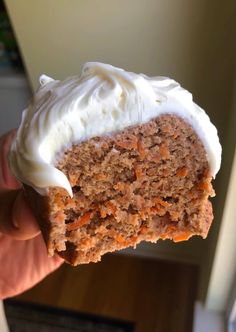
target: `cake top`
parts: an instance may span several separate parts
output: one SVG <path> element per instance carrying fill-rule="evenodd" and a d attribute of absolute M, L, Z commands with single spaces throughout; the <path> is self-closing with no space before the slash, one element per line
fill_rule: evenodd
<path fill-rule="evenodd" d="M 105 64 L 90 61 L 83 66 L 81 75 L 68 78 L 63 81 L 55 80 L 45 75 L 40 76 L 39 82 L 40 86 L 28 108 L 23 111 L 22 120 L 9 155 L 10 163 L 13 172 L 20 181 L 29 185 L 42 194 L 46 194 L 49 186 L 56 186 L 64 188 L 72 197 L 72 190 L 67 176 L 54 166 L 56 159 L 63 151 L 74 143 L 80 142 L 96 136 L 107 135 L 124 129 L 129 126 L 147 122 L 151 119 L 163 114 L 175 114 L 182 118 L 192 126 L 204 145 L 212 176 L 214 177 L 220 168 L 221 158 L 221 147 L 216 129 L 205 112 L 193 102 L 192 95 L 172 79 L 164 77 L 149 77 L 143 74 L 137 74 Z"/>

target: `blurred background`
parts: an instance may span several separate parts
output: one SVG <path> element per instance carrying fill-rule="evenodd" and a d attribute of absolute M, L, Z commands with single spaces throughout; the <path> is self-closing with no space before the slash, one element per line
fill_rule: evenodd
<path fill-rule="evenodd" d="M 215 219 L 207 239 L 194 238 L 185 243 L 173 244 L 169 241 L 160 241 L 156 244 L 139 245 L 136 251 L 129 249 L 115 255 L 109 255 L 99 264 L 75 268 L 63 267 L 30 291 L 20 296 L 21 300 L 72 310 L 78 312 L 131 322 L 130 326 L 120 331 L 136 331 L 140 332 L 159 331 L 223 331 L 234 323 L 233 306 L 235 298 L 236 244 L 236 212 L 235 208 L 236 182 L 235 144 L 236 112 L 235 60 L 236 52 L 236 0 L 225 0 L 224 4 L 213 0 L 118 0 L 60 0 L 22 1 L 7 0 L 0 2 L 0 134 L 19 125 L 21 114 L 38 85 L 38 76 L 44 73 L 56 79 L 62 79 L 80 73 L 82 64 L 88 61 L 100 61 L 132 71 L 153 76 L 159 75 L 172 77 L 193 94 L 195 102 L 205 109 L 218 129 L 223 149 L 222 167 L 214 184 L 217 194 L 213 200 Z"/>

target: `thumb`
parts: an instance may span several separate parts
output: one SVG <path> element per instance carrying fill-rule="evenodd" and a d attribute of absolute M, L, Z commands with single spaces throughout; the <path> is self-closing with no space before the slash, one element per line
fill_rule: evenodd
<path fill-rule="evenodd" d="M 28 205 L 22 190 L 5 191 L 0 194 L 0 232 L 10 236 L 18 240 L 25 240 L 33 238 L 40 233 L 39 227 Z"/>

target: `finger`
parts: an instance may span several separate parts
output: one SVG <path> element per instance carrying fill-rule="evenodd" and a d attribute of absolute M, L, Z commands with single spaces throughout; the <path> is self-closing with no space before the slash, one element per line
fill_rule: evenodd
<path fill-rule="evenodd" d="M 0 137 L 0 231 L 6 234 L 11 236 L 15 239 L 19 239 L 23 240 L 30 239 L 34 237 L 39 234 L 39 228 L 37 223 L 26 201 L 22 191 L 18 190 L 14 190 L 10 191 L 9 189 L 17 189 L 21 187 L 21 185 L 15 178 L 11 173 L 8 163 L 8 155 L 10 147 L 14 138 L 16 134 L 16 130 L 12 130 L 12 131 L 5 134 L 4 136 Z"/>
<path fill-rule="evenodd" d="M 63 264 L 64 260 L 57 256 L 49 257 L 48 256 L 45 244 L 41 234 L 33 239 L 26 241 L 19 241 L 15 240 L 10 237 L 0 234 L 0 267 L 1 265 L 0 274 L 0 299 L 11 297 L 21 293 L 25 291 L 33 286 Z"/>
<path fill-rule="evenodd" d="M 40 233 L 39 227 L 28 205 L 24 195 L 23 191 L 19 190 L 13 191 L 6 191 L 0 194 L 0 231 L 5 234 L 10 236 L 18 240 L 23 240 L 32 239 Z"/>
<path fill-rule="evenodd" d="M 0 137 L 0 189 L 17 189 L 21 187 L 21 185 L 11 173 L 9 166 L 8 159 L 8 155 L 10 147 L 14 138 L 16 134 L 16 130 L 13 130 Z"/>

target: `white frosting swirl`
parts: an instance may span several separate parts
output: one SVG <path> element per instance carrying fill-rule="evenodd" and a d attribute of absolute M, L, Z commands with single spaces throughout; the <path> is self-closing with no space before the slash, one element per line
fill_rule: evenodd
<path fill-rule="evenodd" d="M 92 137 L 119 131 L 129 126 L 147 122 L 151 119 L 165 113 L 177 115 L 184 119 L 195 129 L 205 148 L 212 175 L 214 177 L 220 168 L 221 158 L 221 148 L 216 129 L 204 111 L 192 101 L 192 95 L 173 80 L 165 77 L 148 77 L 142 74 L 135 74 L 106 64 L 91 62 L 84 65 L 80 76 L 71 77 L 63 81 L 55 80 L 45 75 L 40 76 L 40 86 L 28 108 L 23 113 L 22 121 L 11 149 L 10 156 L 11 169 L 19 180 L 33 187 L 42 194 L 46 194 L 49 186 L 56 186 L 65 188 L 72 197 L 72 191 L 69 181 L 65 175 L 54 166 L 56 155 L 74 142 L 82 141 Z"/>

